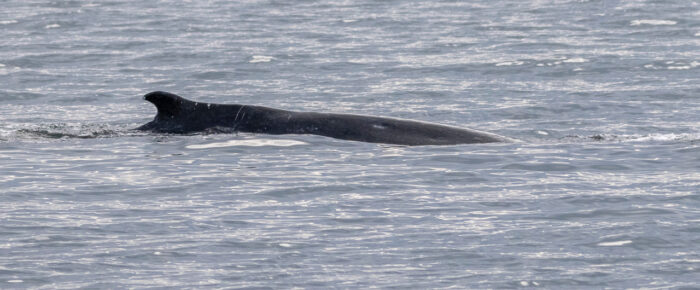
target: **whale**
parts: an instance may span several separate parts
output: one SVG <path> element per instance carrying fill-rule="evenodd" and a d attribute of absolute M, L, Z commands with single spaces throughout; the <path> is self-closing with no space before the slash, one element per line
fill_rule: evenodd
<path fill-rule="evenodd" d="M 268 134 L 310 134 L 355 141 L 413 146 L 422 145 L 447 145 L 502 142 L 509 142 L 509 139 L 492 133 L 427 122 L 385 117 L 337 113 L 307 112 L 292 111 L 261 106 L 236 104 L 217 104 L 192 101 L 172 93 L 161 91 L 155 91 L 143 95 L 145 100 L 156 106 L 157 114 L 153 120 L 135 129 L 159 133 L 184 134 L 192 134 L 200 132 L 211 133 L 229 133 L 242 132 Z"/>

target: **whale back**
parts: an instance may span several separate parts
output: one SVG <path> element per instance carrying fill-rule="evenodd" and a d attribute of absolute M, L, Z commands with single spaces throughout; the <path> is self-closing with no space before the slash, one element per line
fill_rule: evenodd
<path fill-rule="evenodd" d="M 468 129 L 418 121 L 382 117 L 331 113 L 297 112 L 264 107 L 234 104 L 218 104 L 194 102 L 168 92 L 157 91 L 145 94 L 144 99 L 154 104 L 158 112 L 154 120 L 136 129 L 167 133 L 221 132 L 225 133 L 240 132 L 275 134 L 313 134 L 341 139 L 368 142 L 407 145 L 439 145 L 502 142 L 507 142 L 508 139 L 494 134 Z"/>

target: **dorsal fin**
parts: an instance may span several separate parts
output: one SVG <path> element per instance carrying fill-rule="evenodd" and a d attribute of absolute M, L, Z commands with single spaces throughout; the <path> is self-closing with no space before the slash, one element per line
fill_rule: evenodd
<path fill-rule="evenodd" d="M 152 103 L 156 106 L 158 113 L 157 118 L 173 118 L 177 116 L 181 113 L 184 106 L 188 103 L 192 103 L 193 102 L 177 95 L 171 93 L 160 91 L 155 91 L 144 95 L 144 99 Z"/>

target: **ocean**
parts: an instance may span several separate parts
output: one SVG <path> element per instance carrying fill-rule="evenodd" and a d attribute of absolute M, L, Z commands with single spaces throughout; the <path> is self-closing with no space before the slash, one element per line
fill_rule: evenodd
<path fill-rule="evenodd" d="M 582 288 L 699 289 L 700 277 L 700 2 L 687 0 L 413 1 L 9 1 L 3 1 L 0 13 L 0 215 L 0 289 L 151 288 L 310 288 L 468 288 Z M 156 109 L 142 95 L 160 89 L 202 102 L 258 105 L 289 110 L 374 115 L 425 121 L 486 131 L 518 140 L 514 142 L 444 146 L 404 146 L 356 142 L 311 135 L 219 134 L 158 134 L 132 130 L 153 119 Z"/>

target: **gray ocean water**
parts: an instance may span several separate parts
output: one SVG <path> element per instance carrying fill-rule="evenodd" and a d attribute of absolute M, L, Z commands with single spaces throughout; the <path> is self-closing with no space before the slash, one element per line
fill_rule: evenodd
<path fill-rule="evenodd" d="M 22 1 L 0 2 L 0 288 L 370 288 L 700 288 L 700 1 L 572 1 Z M 253 104 L 291 110 L 367 114 L 427 121 L 487 131 L 520 140 L 514 143 L 410 147 L 364 143 L 303 135 L 221 134 L 170 135 L 143 133 L 130 130 L 152 119 L 156 109 L 141 97 L 154 89 L 168 91 L 202 102 Z"/>

